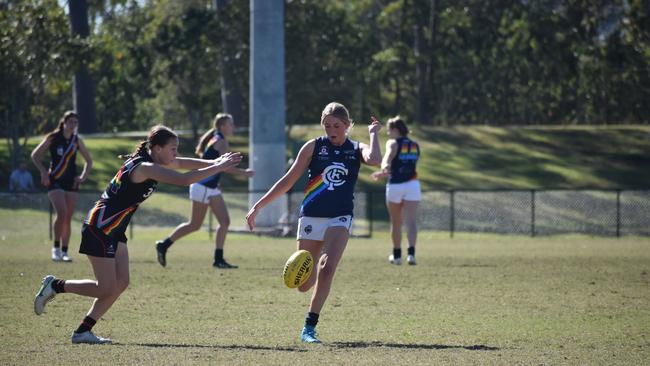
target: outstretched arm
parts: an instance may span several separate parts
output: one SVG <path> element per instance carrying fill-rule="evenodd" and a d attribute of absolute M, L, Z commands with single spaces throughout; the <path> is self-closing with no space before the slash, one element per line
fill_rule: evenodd
<path fill-rule="evenodd" d="M 154 163 L 143 163 L 136 167 L 131 174 L 131 180 L 135 183 L 140 183 L 148 179 L 151 179 L 165 183 L 177 185 L 189 185 L 228 169 L 233 166 L 237 165 L 241 160 L 243 156 L 239 153 L 227 153 L 214 160 L 212 165 L 198 169 L 182 173 Z"/>
<path fill-rule="evenodd" d="M 305 171 L 309 165 L 314 150 L 315 140 L 310 140 L 301 148 L 295 161 L 284 176 L 275 183 L 264 196 L 259 199 L 250 209 L 246 217 L 247 224 L 250 230 L 253 230 L 255 226 L 255 218 L 261 209 L 288 191 L 296 182 Z"/>

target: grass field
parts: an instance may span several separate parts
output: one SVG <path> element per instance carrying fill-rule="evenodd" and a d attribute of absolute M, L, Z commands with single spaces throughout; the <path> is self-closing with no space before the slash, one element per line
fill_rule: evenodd
<path fill-rule="evenodd" d="M 522 364 L 549 365 L 568 364 L 635 365 L 648 364 L 650 354 L 650 238 L 625 237 L 620 239 L 567 236 L 535 238 L 511 236 L 459 235 L 450 240 L 447 234 L 426 232 L 420 234 L 417 266 L 389 266 L 386 260 L 391 248 L 387 233 L 378 233 L 371 239 L 351 239 L 317 328 L 324 345 L 303 345 L 298 338 L 310 296 L 284 287 L 280 277 L 283 263 L 295 248 L 294 240 L 247 235 L 229 235 L 226 257 L 241 268 L 234 270 L 216 270 L 211 267 L 212 246 L 205 232 L 193 234 L 173 246 L 165 269 L 156 263 L 152 242 L 168 233 L 169 228 L 142 228 L 129 244 L 131 260 L 131 286 L 94 328 L 98 335 L 114 338 L 114 346 L 70 345 L 69 337 L 89 307 L 92 299 L 66 294 L 58 296 L 40 317 L 33 314 L 32 300 L 43 276 L 49 273 L 65 278 L 92 278 L 92 271 L 86 259 L 77 254 L 69 265 L 49 261 L 49 246 L 41 212 L 2 208 L 0 212 L 0 275 L 5 285 L 0 301 L 0 364 L 31 365 L 56 364 L 394 364 Z M 77 222 L 71 247 L 76 251 L 79 239 Z"/>

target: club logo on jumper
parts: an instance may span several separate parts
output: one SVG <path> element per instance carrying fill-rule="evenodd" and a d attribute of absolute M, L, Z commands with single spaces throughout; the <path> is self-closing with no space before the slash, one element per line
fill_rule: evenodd
<path fill-rule="evenodd" d="M 328 151 L 327 147 L 325 146 L 321 146 L 320 150 L 318 154 L 322 156 L 325 156 L 329 154 Z"/>
<path fill-rule="evenodd" d="M 304 230 L 306 234 L 310 234 L 312 231 L 312 227 L 311 225 L 307 225 L 304 229 Z"/>
<path fill-rule="evenodd" d="M 341 222 L 347 222 L 347 218 L 345 217 L 340 217 L 339 220 Z"/>
<path fill-rule="evenodd" d="M 327 190 L 334 190 L 334 187 L 342 185 L 346 182 L 344 178 L 348 175 L 348 170 L 343 163 L 334 162 L 333 164 L 325 168 L 322 174 L 323 181 L 327 186 Z"/>
<path fill-rule="evenodd" d="M 56 151 L 57 151 L 57 155 L 59 156 L 63 156 L 64 152 L 64 148 L 61 146 L 59 146 Z"/>

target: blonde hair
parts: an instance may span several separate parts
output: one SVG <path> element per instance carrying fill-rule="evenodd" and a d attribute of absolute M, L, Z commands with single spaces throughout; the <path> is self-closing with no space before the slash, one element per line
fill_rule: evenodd
<path fill-rule="evenodd" d="M 352 120 L 349 115 L 347 108 L 342 104 L 337 102 L 332 102 L 326 105 L 321 114 L 321 124 L 323 124 L 324 120 L 327 116 L 332 116 L 338 119 L 347 123 L 351 127 L 353 124 Z"/>
<path fill-rule="evenodd" d="M 209 130 L 200 138 L 199 142 L 196 147 L 195 152 L 199 157 L 203 157 L 202 156 L 207 144 L 216 131 L 220 131 L 220 129 L 224 124 L 228 120 L 234 120 L 231 114 L 225 113 L 217 113 L 213 120 L 213 128 Z"/>

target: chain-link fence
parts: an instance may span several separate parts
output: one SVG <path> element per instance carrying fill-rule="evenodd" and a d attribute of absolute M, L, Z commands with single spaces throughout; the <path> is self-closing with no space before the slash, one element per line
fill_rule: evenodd
<path fill-rule="evenodd" d="M 533 236 L 574 233 L 608 236 L 635 235 L 650 236 L 650 190 L 516 190 L 472 191 L 454 190 L 424 192 L 418 216 L 418 223 L 421 230 L 449 231 L 452 236 L 456 232 L 484 232 L 506 234 L 520 234 Z"/>
<path fill-rule="evenodd" d="M 418 214 L 419 230 L 447 232 L 452 236 L 457 232 L 512 234 L 535 236 L 574 233 L 605 236 L 635 235 L 650 236 L 650 190 L 453 190 L 449 191 L 424 191 Z M 129 234 L 132 238 L 140 230 L 152 228 L 172 228 L 188 219 L 191 208 L 187 193 L 170 193 L 158 192 L 142 204 L 132 221 Z M 353 236 L 370 237 L 374 230 L 385 230 L 389 229 L 383 191 L 355 192 L 355 214 Z M 50 235 L 52 223 L 52 209 L 45 193 L 23 194 L 0 193 L 0 209 L 23 210 L 43 213 L 43 235 Z M 264 232 L 274 235 L 294 236 L 303 192 L 289 192 L 287 202 L 287 213 L 278 218 L 276 227 L 265 228 Z M 249 192 L 225 192 L 224 196 L 231 220 L 230 231 L 246 231 L 245 216 L 249 207 Z M 97 192 L 79 194 L 74 217 L 74 221 L 81 222 L 99 196 Z M 203 230 L 211 235 L 216 226 L 213 215 L 209 214 L 204 221 Z"/>

